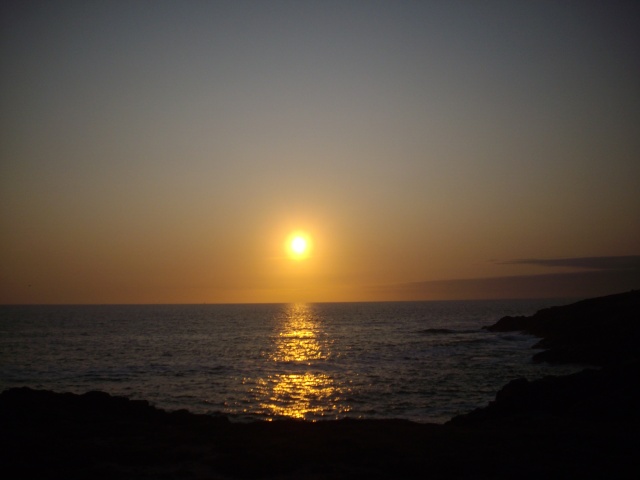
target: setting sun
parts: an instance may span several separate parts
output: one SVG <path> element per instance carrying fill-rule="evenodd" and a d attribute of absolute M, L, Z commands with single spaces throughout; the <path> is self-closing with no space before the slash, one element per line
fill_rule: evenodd
<path fill-rule="evenodd" d="M 307 243 L 306 241 L 303 237 L 297 236 L 292 240 L 291 244 L 291 248 L 295 253 L 299 255 L 304 253 L 307 248 Z"/>
<path fill-rule="evenodd" d="M 300 260 L 308 257 L 310 253 L 311 248 L 311 244 L 310 237 L 306 233 L 302 232 L 294 232 L 288 237 L 287 244 L 287 250 L 290 258 Z"/>

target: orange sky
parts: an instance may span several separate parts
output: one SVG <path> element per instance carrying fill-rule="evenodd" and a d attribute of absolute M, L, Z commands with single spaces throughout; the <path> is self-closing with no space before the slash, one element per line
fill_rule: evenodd
<path fill-rule="evenodd" d="M 558 287 L 557 295 L 607 293 L 612 288 L 639 288 L 636 257 L 640 252 L 640 135 L 640 57 L 640 16 L 637 4 L 504 2 L 439 4 L 412 2 L 238 2 L 87 3 L 79 2 L 3 2 L 1 28 L 0 303 L 175 303 L 394 300 L 502 296 L 495 291 L 447 281 L 590 271 L 569 259 L 626 256 L 632 261 L 619 283 L 599 277 L 580 290 Z M 292 261 L 283 244 L 295 230 L 307 231 L 315 247 L 305 261 Z M 524 282 L 504 296 L 551 296 L 539 283 Z M 514 260 L 567 259 L 564 265 Z"/>

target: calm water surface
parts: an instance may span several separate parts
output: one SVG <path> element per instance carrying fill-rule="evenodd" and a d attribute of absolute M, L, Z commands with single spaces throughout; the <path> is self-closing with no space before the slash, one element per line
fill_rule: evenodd
<path fill-rule="evenodd" d="M 533 336 L 492 333 L 480 329 L 505 315 L 530 314 L 541 308 L 568 302 L 543 300 L 511 301 L 416 302 L 262 305 L 54 306 L 0 306 L 0 391 L 17 385 L 80 393 L 95 389 L 150 401 L 156 406 L 168 409 L 184 408 L 197 413 L 222 412 L 236 419 L 271 419 L 283 416 L 313 420 L 325 418 L 402 418 L 417 421 L 441 422 L 491 401 L 497 390 L 511 379 L 523 376 L 530 378 L 575 371 L 576 367 L 553 367 L 531 364 Z"/>

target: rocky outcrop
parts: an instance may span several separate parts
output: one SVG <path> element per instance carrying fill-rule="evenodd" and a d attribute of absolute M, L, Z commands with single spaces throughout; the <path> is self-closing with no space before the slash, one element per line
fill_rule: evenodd
<path fill-rule="evenodd" d="M 585 300 L 569 305 L 544 309 L 529 317 L 504 317 L 495 324 L 484 328 L 493 332 L 521 331 L 538 336 L 543 338 L 533 348 L 545 349 L 532 358 L 537 362 L 590 364 L 600 366 L 628 362 L 638 359 L 640 340 L 640 290 L 635 290 L 630 292 Z"/>
<path fill-rule="evenodd" d="M 509 425 L 520 424 L 527 425 L 562 422 L 583 423 L 616 423 L 628 426 L 635 425 L 640 427 L 640 362 L 635 361 L 627 364 L 597 370 L 587 369 L 568 376 L 550 376 L 534 381 L 529 381 L 522 378 L 511 381 L 497 393 L 496 399 L 487 406 L 454 418 L 449 423 L 455 425 Z"/>
<path fill-rule="evenodd" d="M 553 363 L 573 363 L 603 366 L 600 370 L 589 369 L 567 376 L 551 376 L 533 381 L 522 379 L 513 380 L 499 391 L 495 400 L 487 406 L 450 420 L 451 425 L 479 426 L 496 425 L 506 426 L 521 425 L 537 426 L 562 423 L 583 425 L 599 423 L 632 427 L 640 432 L 640 347 L 640 290 L 591 299 L 564 306 L 544 309 L 529 317 L 505 317 L 487 329 L 491 331 L 523 331 L 543 338 L 535 347 L 547 349 L 533 356 L 534 361 L 547 361 Z"/>

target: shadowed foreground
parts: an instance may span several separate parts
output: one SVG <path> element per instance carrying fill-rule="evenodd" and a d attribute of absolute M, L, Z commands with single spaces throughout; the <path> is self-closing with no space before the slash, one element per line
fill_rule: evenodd
<path fill-rule="evenodd" d="M 515 380 L 502 389 L 488 407 L 455 418 L 446 425 L 420 424 L 397 420 L 346 420 L 309 423 L 294 420 L 240 424 L 229 422 L 226 418 L 158 410 L 147 403 L 96 392 L 79 395 L 55 393 L 24 388 L 7 390 L 0 395 L 0 474 L 36 478 L 159 478 L 172 479 L 301 478 L 305 479 L 348 478 L 638 478 L 640 471 L 635 455 L 640 441 L 639 396 L 640 369 L 637 357 L 625 350 L 616 361 L 613 354 L 606 354 L 605 369 L 589 370 L 565 377 L 548 377 L 537 381 Z M 619 329 L 627 337 L 638 331 L 638 291 L 589 301 L 599 314 L 589 321 L 594 334 L 608 330 L 606 345 L 613 341 L 612 330 Z M 536 333 L 545 338 L 553 334 L 555 322 L 563 332 L 566 319 L 574 319 L 591 310 L 574 306 L 554 308 L 555 321 L 545 318 L 545 331 Z M 609 316 L 602 304 L 617 305 Z M 578 335 L 583 343 L 588 334 Z M 587 341 L 595 349 L 600 344 Z M 555 335 L 555 346 L 562 345 Z M 520 330 L 521 324 L 508 326 Z M 613 317 L 621 320 L 609 323 Z"/>

